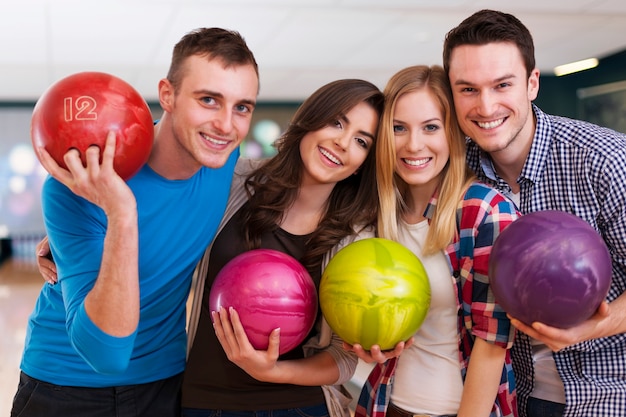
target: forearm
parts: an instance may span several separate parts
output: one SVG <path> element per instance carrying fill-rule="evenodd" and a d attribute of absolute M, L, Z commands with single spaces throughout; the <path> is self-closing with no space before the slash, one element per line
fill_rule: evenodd
<path fill-rule="evenodd" d="M 598 333 L 592 336 L 592 338 L 606 337 L 622 333 L 626 333 L 626 293 L 622 293 L 619 297 L 612 301 L 609 305 L 610 309 L 610 313 L 607 318 L 606 323 L 602 323 L 602 325 L 598 327 Z"/>
<path fill-rule="evenodd" d="M 472 417 L 489 416 L 495 401 L 498 391 L 506 354 L 506 350 L 499 346 L 491 344 L 479 338 L 477 338 L 473 347 L 464 385 L 461 403 L 457 417 Z"/>
<path fill-rule="evenodd" d="M 357 367 L 358 361 L 357 355 L 352 351 L 344 349 L 344 344 L 342 339 L 330 329 L 330 327 L 324 319 L 322 322 L 322 335 L 327 330 L 330 334 L 330 344 L 324 348 L 323 351 L 331 355 L 339 371 L 339 378 L 332 384 L 343 384 L 349 381 L 353 377 Z"/>
<path fill-rule="evenodd" d="M 125 215 L 109 216 L 107 230 L 99 275 L 93 288 L 85 298 L 85 309 L 89 317 L 100 330 L 112 336 L 123 337 L 132 334 L 138 326 L 140 301 L 139 296 L 138 263 L 138 233 L 136 209 L 126 211 Z"/>
<path fill-rule="evenodd" d="M 333 357 L 327 352 L 321 352 L 307 358 L 295 360 L 278 361 L 275 371 L 272 374 L 271 380 L 266 382 L 291 384 L 305 386 L 313 386 L 330 385 L 335 384 L 339 377 L 339 369 Z"/>

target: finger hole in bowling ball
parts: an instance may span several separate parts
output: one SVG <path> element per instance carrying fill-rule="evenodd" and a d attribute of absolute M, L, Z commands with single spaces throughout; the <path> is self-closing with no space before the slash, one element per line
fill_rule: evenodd
<path fill-rule="evenodd" d="M 67 153 L 72 152 L 70 151 L 75 151 L 77 152 L 79 157 L 82 157 L 83 156 L 79 149 L 75 147 L 70 147 L 69 149 L 68 147 Z"/>

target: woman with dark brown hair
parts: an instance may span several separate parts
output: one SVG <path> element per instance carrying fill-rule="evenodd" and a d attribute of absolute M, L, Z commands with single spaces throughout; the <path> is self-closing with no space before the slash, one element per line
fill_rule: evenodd
<path fill-rule="evenodd" d="M 352 377 L 357 361 L 356 355 L 343 349 L 341 340 L 332 333 L 320 314 L 312 331 L 301 345 L 279 356 L 280 335 L 277 329 L 271 333 L 267 351 L 255 350 L 247 338 L 235 311 L 208 311 L 209 292 L 216 275 L 227 262 L 243 252 L 258 248 L 279 250 L 292 256 L 306 267 L 318 287 L 324 265 L 338 249 L 360 237 L 372 236 L 377 214 L 377 192 L 375 174 L 375 138 L 383 103 L 382 93 L 370 82 L 350 79 L 332 82 L 320 88 L 301 105 L 286 131 L 276 143 L 277 155 L 265 161 L 240 160 L 236 170 L 229 205 L 217 236 L 200 264 L 189 331 L 190 349 L 182 391 L 183 415 L 189 417 L 220 415 L 254 416 L 260 412 L 280 416 L 288 415 L 333 416 L 348 415 L 347 402 L 341 385 Z"/>

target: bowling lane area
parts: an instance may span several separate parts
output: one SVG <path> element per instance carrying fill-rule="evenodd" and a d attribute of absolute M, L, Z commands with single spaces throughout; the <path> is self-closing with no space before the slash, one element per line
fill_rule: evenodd
<path fill-rule="evenodd" d="M 0 417 L 9 417 L 13 395 L 16 390 L 19 377 L 19 364 L 24 343 L 25 329 L 28 317 L 31 312 L 40 289 L 44 282 L 36 269 L 34 258 L 34 246 L 38 240 L 38 236 L 32 236 L 16 244 L 13 251 L 14 256 L 1 258 L 0 267 Z M 7 252 L 3 250 L 0 254 Z"/>

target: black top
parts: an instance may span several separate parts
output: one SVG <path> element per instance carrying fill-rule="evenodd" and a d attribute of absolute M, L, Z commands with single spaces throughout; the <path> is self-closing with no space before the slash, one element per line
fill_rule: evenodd
<path fill-rule="evenodd" d="M 196 335 L 188 360 L 183 385 L 182 403 L 184 408 L 215 409 L 245 411 L 296 408 L 320 404 L 324 402 L 323 392 L 319 386 L 310 387 L 286 384 L 277 384 L 257 381 L 228 359 L 215 334 L 210 316 L 209 305 L 210 288 L 217 274 L 228 261 L 246 251 L 242 230 L 240 209 L 225 226 L 216 238 L 211 251 L 201 312 Z M 261 248 L 279 250 L 300 261 L 310 235 L 293 235 L 278 228 L 261 236 Z M 279 360 L 303 358 L 303 349 L 300 346 L 282 355 Z M 321 270 L 309 271 L 318 289 L 321 276 Z M 314 335 L 317 330 L 313 329 L 305 341 Z"/>

